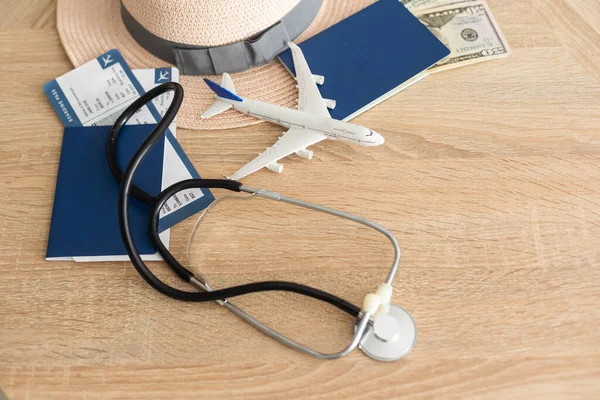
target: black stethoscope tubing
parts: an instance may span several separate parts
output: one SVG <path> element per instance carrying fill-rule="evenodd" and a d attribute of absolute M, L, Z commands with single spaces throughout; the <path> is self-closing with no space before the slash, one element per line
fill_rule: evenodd
<path fill-rule="evenodd" d="M 144 158 L 167 130 L 170 124 L 175 118 L 183 100 L 183 89 L 178 83 L 170 82 L 161 85 L 147 92 L 129 106 L 117 119 L 110 132 L 108 144 L 108 160 L 112 173 L 120 184 L 118 210 L 121 236 L 130 259 L 137 271 L 150 286 L 159 292 L 174 299 L 193 302 L 209 302 L 252 293 L 268 291 L 286 291 L 296 293 L 323 301 L 335 306 L 354 317 L 358 317 L 360 308 L 347 301 L 327 292 L 298 283 L 281 281 L 267 281 L 251 283 L 207 292 L 188 292 L 173 287 L 160 280 L 147 266 L 142 259 L 132 236 L 128 214 L 128 198 L 132 195 L 150 207 L 149 220 L 149 233 L 152 242 L 165 261 L 177 274 L 181 279 L 189 283 L 195 276 L 176 259 L 160 240 L 158 229 L 159 213 L 165 202 L 175 194 L 182 190 L 197 188 L 225 189 L 240 193 L 241 182 L 222 179 L 190 179 L 176 183 L 163 191 L 155 198 L 132 183 L 137 169 Z M 168 91 L 174 91 L 172 103 L 162 119 L 158 123 L 133 156 L 124 172 L 121 171 L 116 155 L 119 133 L 128 120 L 148 102 Z"/>

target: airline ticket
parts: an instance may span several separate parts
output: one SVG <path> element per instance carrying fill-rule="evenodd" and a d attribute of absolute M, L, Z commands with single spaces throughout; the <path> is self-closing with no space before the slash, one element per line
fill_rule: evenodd
<path fill-rule="evenodd" d="M 179 82 L 179 70 L 173 67 L 163 68 L 131 70 L 118 50 L 113 49 L 44 85 L 44 90 L 56 112 L 65 127 L 88 126 L 111 126 L 125 108 L 147 91 L 165 82 Z M 208 189 L 190 189 L 178 193 L 167 201 L 160 214 L 159 231 L 167 229 L 208 206 L 214 198 Z M 174 183 L 187 179 L 200 177 L 175 138 L 176 132 L 176 121 L 172 122 L 166 134 L 164 154 L 162 186 L 163 190 Z M 128 124 L 154 124 L 162 118 L 172 100 L 173 92 L 167 92 L 142 108 L 129 120 Z"/>

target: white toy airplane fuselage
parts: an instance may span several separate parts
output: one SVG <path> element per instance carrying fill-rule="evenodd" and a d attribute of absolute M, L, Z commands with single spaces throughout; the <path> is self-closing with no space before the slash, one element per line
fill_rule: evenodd
<path fill-rule="evenodd" d="M 202 118 L 208 118 L 232 108 L 245 114 L 283 126 L 289 130 L 274 145 L 235 173 L 230 178 L 236 180 L 240 179 L 260 169 L 265 167 L 272 171 L 281 173 L 284 167 L 276 161 L 294 153 L 305 159 L 311 159 L 313 154 L 307 147 L 325 139 L 336 140 L 367 146 L 377 146 L 384 143 L 384 137 L 370 129 L 359 125 L 332 119 L 327 110 L 327 104 L 334 104 L 332 100 L 327 101 L 322 98 L 316 86 L 315 79 L 309 69 L 300 49 L 294 44 L 290 43 L 296 71 L 299 91 L 298 110 L 288 108 L 256 100 L 241 97 L 237 95 L 231 78 L 228 74 L 223 74 L 221 86 L 205 78 L 206 84 L 216 93 L 216 101 L 203 113 Z"/>

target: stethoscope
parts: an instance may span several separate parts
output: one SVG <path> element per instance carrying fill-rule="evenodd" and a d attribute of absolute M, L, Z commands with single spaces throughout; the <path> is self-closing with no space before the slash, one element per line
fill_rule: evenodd
<path fill-rule="evenodd" d="M 390 303 L 392 295 L 392 282 L 396 274 L 400 259 L 400 247 L 392 233 L 380 225 L 360 217 L 341 211 L 281 195 L 271 191 L 248 187 L 239 182 L 226 179 L 191 179 L 176 183 L 154 197 L 133 184 L 133 178 L 138 167 L 146 155 L 165 133 L 178 112 L 183 99 L 183 88 L 177 83 L 169 82 L 152 89 L 134 102 L 118 117 L 110 132 L 108 146 L 108 160 L 113 174 L 120 183 L 119 203 L 118 207 L 121 236 L 132 264 L 149 285 L 162 294 L 181 301 L 200 302 L 215 301 L 260 331 L 286 345 L 302 352 L 321 359 L 337 359 L 349 354 L 358 346 L 371 358 L 382 361 L 393 361 L 402 358 L 412 350 L 416 340 L 416 327 L 409 313 L 402 308 Z M 367 295 L 361 308 L 332 294 L 298 283 L 279 281 L 264 281 L 216 290 L 211 287 L 204 276 L 195 275 L 181 264 L 164 245 L 159 237 L 158 224 L 160 211 L 167 200 L 180 191 L 193 188 L 225 189 L 297 206 L 343 218 L 366 226 L 386 236 L 394 247 L 394 256 L 391 268 L 385 281 L 375 292 Z M 329 303 L 356 318 L 354 333 L 350 342 L 344 349 L 335 353 L 323 353 L 302 345 L 267 326 L 231 302 L 232 297 L 264 291 L 289 291 Z M 149 206 L 149 234 L 154 245 L 167 264 L 175 271 L 180 278 L 202 291 L 198 292 L 183 291 L 166 284 L 150 271 L 142 259 L 132 237 L 128 215 L 128 200 L 130 194 Z M 118 137 L 122 128 L 133 115 L 146 104 L 167 91 L 174 91 L 173 100 L 168 110 L 133 156 L 123 174 L 116 156 Z M 220 198 L 212 203 L 203 213 L 194 228 L 193 233 L 208 211 L 225 198 Z"/>

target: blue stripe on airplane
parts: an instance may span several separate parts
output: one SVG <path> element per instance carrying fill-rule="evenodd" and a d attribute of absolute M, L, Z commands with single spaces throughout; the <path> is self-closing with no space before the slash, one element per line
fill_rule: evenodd
<path fill-rule="evenodd" d="M 244 100 L 242 98 L 235 94 L 216 83 L 206 78 L 204 78 L 204 80 L 211 90 L 216 93 L 219 97 L 231 100 L 236 101 L 242 102 Z"/>

